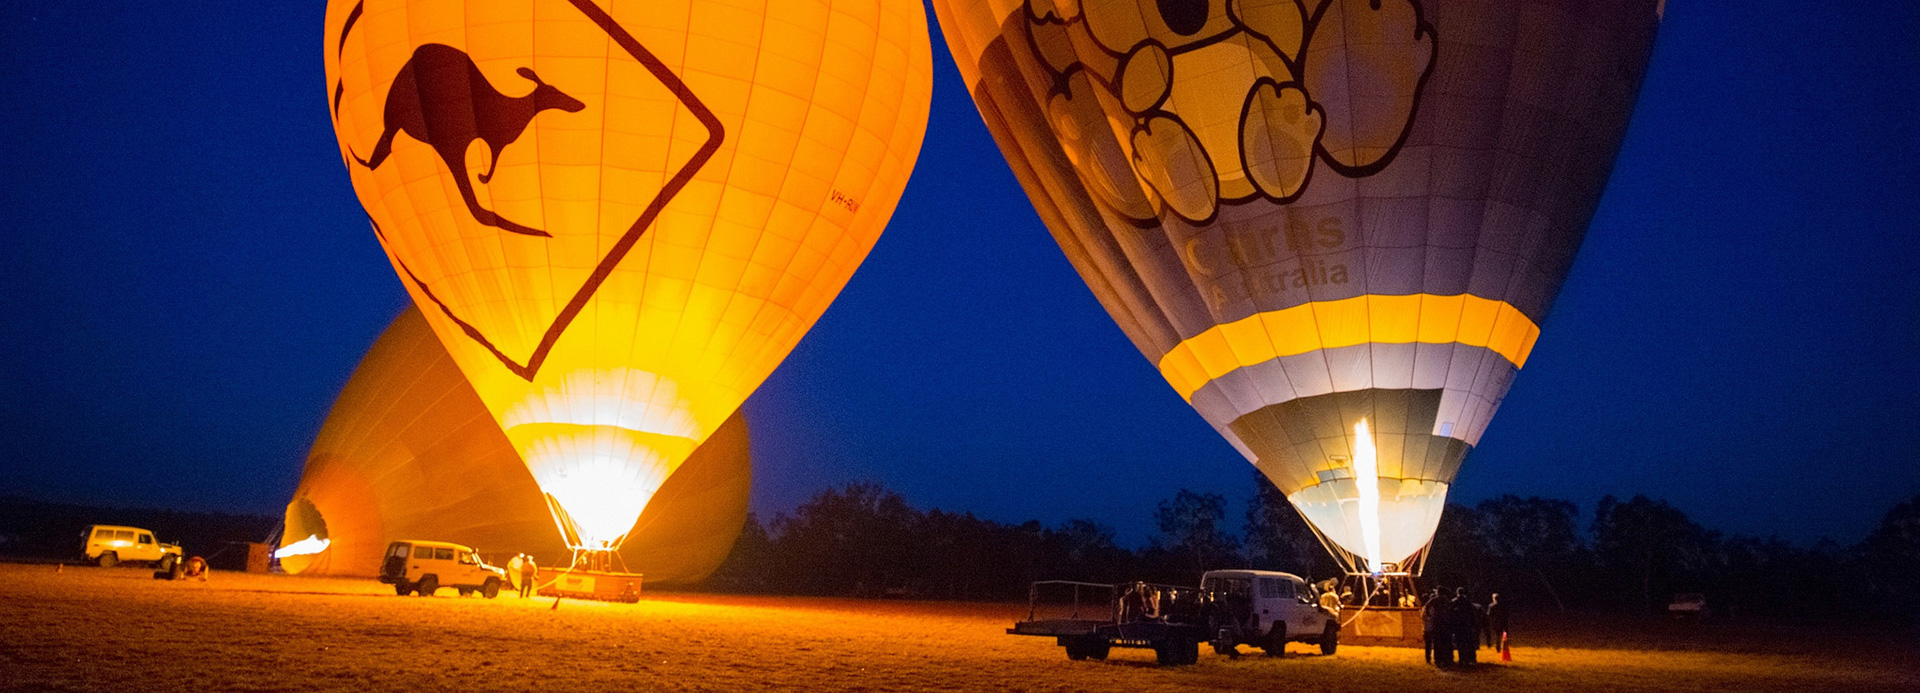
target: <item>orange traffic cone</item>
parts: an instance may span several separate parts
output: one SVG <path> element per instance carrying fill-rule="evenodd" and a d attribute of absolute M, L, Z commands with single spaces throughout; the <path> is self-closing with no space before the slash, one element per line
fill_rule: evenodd
<path fill-rule="evenodd" d="M 1502 631 L 1500 641 L 1500 655 L 1501 661 L 1506 662 L 1512 661 L 1511 653 L 1508 644 L 1507 633 Z"/>

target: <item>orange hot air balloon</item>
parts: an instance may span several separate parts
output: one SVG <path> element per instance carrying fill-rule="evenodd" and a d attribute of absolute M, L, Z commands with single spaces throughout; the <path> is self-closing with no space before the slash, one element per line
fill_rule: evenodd
<path fill-rule="evenodd" d="M 309 452 L 303 474 L 286 509 L 279 563 L 287 573 L 375 577 L 391 541 L 425 537 L 471 545 L 490 556 L 529 552 L 544 565 L 556 565 L 569 551 L 556 536 L 539 488 L 525 472 L 516 453 L 417 309 L 409 306 L 374 343 L 340 393 Z M 748 425 L 743 410 L 729 419 L 660 487 L 619 550 L 626 568 L 643 573 L 648 584 L 693 583 L 710 574 L 726 557 L 747 515 L 751 474 Z"/>
<path fill-rule="evenodd" d="M 398 275 L 541 488 L 566 542 L 577 550 L 617 549 L 655 491 L 773 370 L 826 308 L 876 241 L 902 194 L 924 134 L 932 85 L 925 11 L 914 0 L 844 1 L 761 0 L 744 2 L 541 0 L 331 0 L 326 17 L 325 64 L 332 119 L 352 185 Z"/>
<path fill-rule="evenodd" d="M 984 120 L 1054 238 L 1117 323 L 1187 401 L 1291 500 L 1334 552 L 1357 572 L 1416 566 L 1439 521 L 1449 486 L 1527 358 L 1589 222 L 1622 137 L 1659 22 L 1659 0 L 933 0 L 944 34 Z"/>

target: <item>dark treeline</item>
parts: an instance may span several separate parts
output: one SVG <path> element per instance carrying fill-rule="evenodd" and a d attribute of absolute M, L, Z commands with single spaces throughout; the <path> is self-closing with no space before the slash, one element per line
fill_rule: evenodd
<path fill-rule="evenodd" d="M 960 513 L 912 508 L 896 493 L 868 483 L 830 489 L 765 524 L 752 515 L 730 558 L 709 581 L 709 588 L 726 591 L 838 596 L 992 600 L 1023 600 L 1030 581 L 1060 579 L 1108 583 L 1135 580 L 1193 585 L 1205 569 L 1239 567 L 1285 570 L 1313 580 L 1337 576 L 1340 570 L 1297 513 L 1270 483 L 1258 475 L 1244 517 L 1230 519 L 1227 500 L 1218 494 L 1180 490 L 1155 508 L 1155 532 L 1145 548 L 1118 546 L 1112 528 L 1081 518 L 1050 527 L 1035 521 L 1011 525 Z M 1438 530 L 1425 573 L 1426 583 L 1502 594 L 1502 600 L 1527 610 L 1603 609 L 1659 614 L 1674 593 L 1704 593 L 1718 617 L 1780 619 L 1884 618 L 1912 622 L 1920 613 L 1920 496 L 1897 505 L 1867 539 L 1850 548 L 1827 541 L 1806 549 L 1780 539 L 1729 535 L 1704 528 L 1662 500 L 1601 498 L 1590 517 L 1566 500 L 1504 496 L 1469 506 L 1449 504 Z"/>
<path fill-rule="evenodd" d="M 266 542 L 281 521 L 278 517 L 130 508 L 108 508 L 45 502 L 0 495 L 0 558 L 75 561 L 81 557 L 87 527 L 94 524 L 128 525 L 152 530 L 158 541 L 179 544 L 187 555 L 203 556 L 214 568 L 243 569 L 246 561 L 246 542 Z"/>

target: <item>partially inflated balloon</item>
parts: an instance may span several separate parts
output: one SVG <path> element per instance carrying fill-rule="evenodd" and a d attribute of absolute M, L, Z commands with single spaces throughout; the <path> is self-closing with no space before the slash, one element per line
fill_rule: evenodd
<path fill-rule="evenodd" d="M 1055 238 L 1104 306 L 1179 394 L 1280 488 L 1354 567 L 1404 563 L 1430 541 L 1460 463 L 1479 438 L 1529 353 L 1586 229 L 1617 152 L 1659 22 L 1656 0 L 934 0 L 944 32 L 985 122 Z"/>
<path fill-rule="evenodd" d="M 878 238 L 904 188 L 924 134 L 932 73 L 924 12 L 914 0 L 853 1 L 751 0 L 745 2 L 541 0 L 331 0 L 326 20 L 326 76 L 336 133 L 353 185 L 395 270 L 542 488 L 570 546 L 616 548 L 655 490 L 771 372 L 825 309 Z"/>
<path fill-rule="evenodd" d="M 287 573 L 375 577 L 389 542 L 410 539 L 451 541 L 476 547 L 493 561 L 525 551 L 544 565 L 564 564 L 569 551 L 555 533 L 540 489 L 418 310 L 409 306 L 374 343 L 340 393 L 311 448 L 302 477 L 286 509 L 279 563 Z M 670 476 L 648 504 L 619 552 L 627 569 L 644 574 L 648 584 L 698 582 L 724 561 L 745 520 L 751 480 L 748 427 L 744 412 L 736 412 Z"/>

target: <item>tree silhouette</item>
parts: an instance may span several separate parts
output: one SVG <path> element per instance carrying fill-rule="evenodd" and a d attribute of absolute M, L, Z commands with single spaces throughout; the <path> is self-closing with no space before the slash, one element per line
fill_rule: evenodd
<path fill-rule="evenodd" d="M 1255 470 L 1253 474 L 1255 491 L 1250 499 L 1246 513 L 1244 533 L 1248 563 L 1254 567 L 1292 572 L 1308 580 L 1337 575 L 1342 571 L 1298 511 L 1263 473 Z"/>
<path fill-rule="evenodd" d="M 1628 578 L 1638 585 L 1642 606 L 1650 613 L 1655 610 L 1656 595 L 1679 590 L 1695 591 L 1701 587 L 1716 549 L 1718 535 L 1695 524 L 1682 512 L 1663 501 L 1655 501 L 1639 495 L 1623 503 L 1610 495 L 1601 499 L 1596 508 L 1592 529 L 1594 552 L 1601 568 L 1617 576 Z"/>
<path fill-rule="evenodd" d="M 1113 528 L 1089 519 L 1070 519 L 1045 534 L 1048 560 L 1043 564 L 1049 569 L 1048 576 L 1059 579 L 1116 583 L 1126 580 L 1133 569 L 1133 553 L 1117 545 Z"/>
<path fill-rule="evenodd" d="M 1172 559 L 1170 567 L 1178 567 L 1186 582 L 1197 582 L 1198 576 L 1206 570 L 1242 565 L 1243 561 L 1238 552 L 1238 540 L 1224 531 L 1225 517 L 1225 498 L 1215 492 L 1200 493 L 1182 488 L 1173 498 L 1160 502 L 1155 513 L 1156 525 L 1160 533 L 1153 540 L 1153 548 L 1163 551 Z"/>
<path fill-rule="evenodd" d="M 1487 557 L 1506 571 L 1529 574 L 1536 578 L 1560 611 L 1566 612 L 1566 604 L 1550 575 L 1563 574 L 1577 565 L 1582 548 L 1577 522 L 1579 511 L 1573 503 L 1563 500 L 1506 495 L 1481 502 L 1475 509 L 1477 538 Z"/>
<path fill-rule="evenodd" d="M 1896 506 L 1884 516 L 1880 525 L 1859 546 L 1857 553 L 1865 567 L 1873 597 L 1886 605 L 1889 611 L 1910 618 L 1920 617 L 1920 577 L 1920 536 L 1920 494 Z"/>
<path fill-rule="evenodd" d="M 858 596 L 881 594 L 890 588 L 904 587 L 917 559 L 923 554 L 914 534 L 923 516 L 907 505 L 901 495 L 871 483 L 858 483 L 821 492 L 797 508 L 793 517 L 779 516 L 772 522 L 780 543 L 775 564 L 779 569 L 778 578 L 802 594 L 850 594 Z"/>

